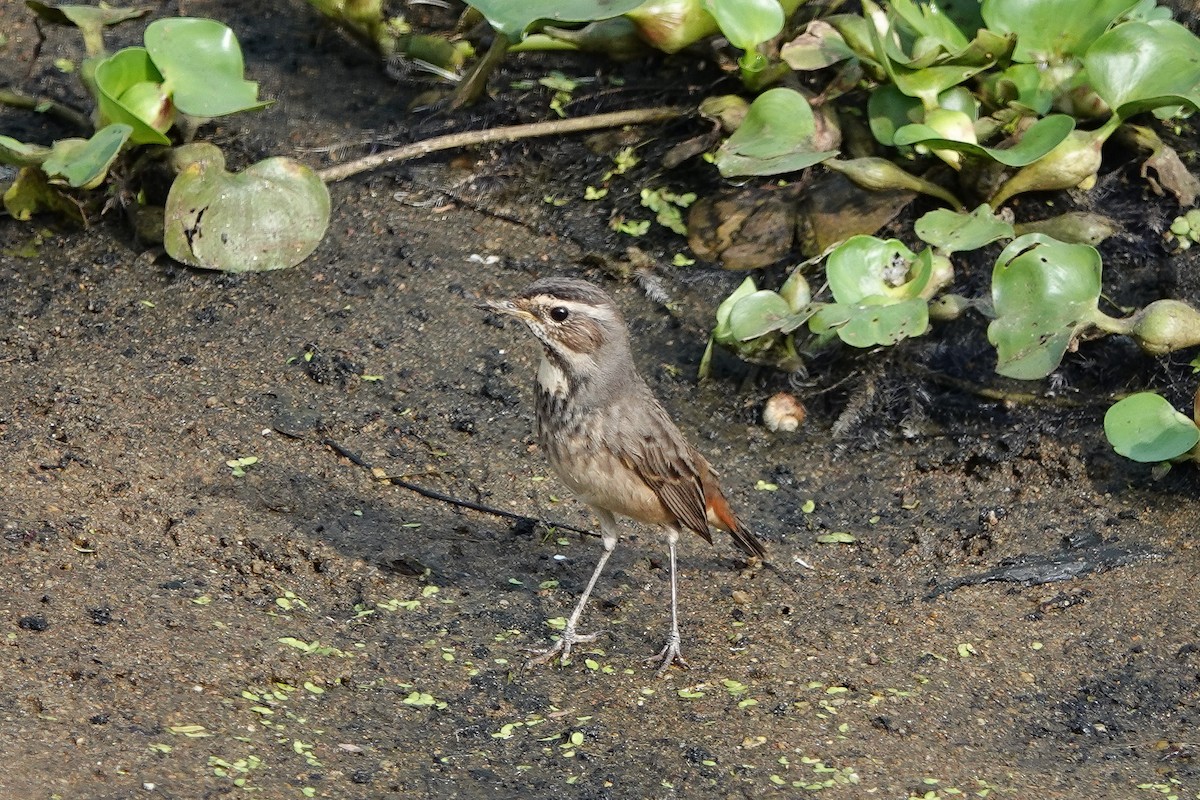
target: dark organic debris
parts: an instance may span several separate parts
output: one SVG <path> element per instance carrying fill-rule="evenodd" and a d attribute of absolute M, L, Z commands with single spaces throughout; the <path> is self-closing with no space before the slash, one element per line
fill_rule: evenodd
<path fill-rule="evenodd" d="M 30 615 L 21 618 L 18 622 L 18 627 L 24 630 L 39 632 L 46 631 L 49 627 L 49 623 L 44 615 Z"/>
<path fill-rule="evenodd" d="M 1076 577 L 1129 565 L 1140 561 L 1162 558 L 1164 554 L 1141 545 L 1122 546 L 1111 544 L 1099 544 L 1091 546 L 1066 549 L 1057 553 L 1025 555 L 1003 560 L 997 567 L 984 572 L 953 578 L 935 584 L 925 599 L 933 599 L 966 586 L 974 586 L 997 581 L 1019 583 L 1028 586 L 1070 580 Z"/>

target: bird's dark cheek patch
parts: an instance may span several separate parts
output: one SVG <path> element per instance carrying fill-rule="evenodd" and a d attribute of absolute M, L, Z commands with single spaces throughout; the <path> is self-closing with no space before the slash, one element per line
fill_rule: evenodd
<path fill-rule="evenodd" d="M 560 329 L 559 337 L 563 344 L 575 353 L 590 354 L 599 350 L 603 339 L 603 333 L 599 326 L 589 320 L 581 320 Z"/>

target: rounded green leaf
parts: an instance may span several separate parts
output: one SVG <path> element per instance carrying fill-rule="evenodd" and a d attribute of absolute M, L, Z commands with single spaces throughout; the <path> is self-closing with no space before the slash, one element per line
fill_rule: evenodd
<path fill-rule="evenodd" d="M 976 249 L 999 239 L 1014 237 L 1013 226 L 996 216 L 987 204 L 983 204 L 969 214 L 940 209 L 929 212 L 916 221 L 915 230 L 919 237 L 945 254 Z"/>
<path fill-rule="evenodd" d="M 1029 111 L 1038 116 L 1044 115 L 1051 109 L 1054 99 L 1054 94 L 1047 85 L 1049 82 L 1044 71 L 1037 64 L 1025 63 L 1016 63 L 1000 72 L 992 74 L 984 80 L 984 84 L 991 102 L 998 108 L 1010 104 Z"/>
<path fill-rule="evenodd" d="M 1065 140 L 1075 128 L 1074 118 L 1064 114 L 1054 114 L 1039 120 L 1028 129 L 1017 143 L 1006 149 L 986 147 L 972 143 L 945 138 L 937 131 L 924 124 L 908 125 L 894 132 L 893 142 L 897 145 L 910 145 L 921 144 L 931 148 L 956 150 L 992 160 L 1011 167 L 1023 167 L 1040 159 Z"/>
<path fill-rule="evenodd" d="M 103 128 L 87 140 L 77 139 L 56 140 L 51 155 L 42 163 L 42 168 L 50 178 L 60 177 L 74 188 L 95 188 L 103 181 L 109 168 L 132 133 L 132 127 L 115 122 Z"/>
<path fill-rule="evenodd" d="M 806 27 L 802 34 L 780 48 L 780 58 L 795 71 L 806 71 L 822 69 L 836 63 L 855 57 L 855 53 L 833 26 L 823 20 L 812 20 Z"/>
<path fill-rule="evenodd" d="M 813 112 L 806 99 L 797 91 L 786 88 L 774 88 L 758 96 L 750 106 L 741 125 L 718 150 L 716 163 L 722 175 L 727 177 L 753 175 L 769 175 L 795 171 L 832 157 L 837 151 L 817 151 L 812 147 L 816 128 Z"/>
<path fill-rule="evenodd" d="M 733 305 L 728 318 L 728 326 L 733 339 L 740 342 L 752 340 L 778 329 L 791 313 L 788 303 L 778 294 L 769 290 L 758 290 L 742 298 Z"/>
<path fill-rule="evenodd" d="M 1192 420 L 1178 411 L 1166 400 L 1155 393 L 1143 392 L 1126 397 L 1109 408 L 1104 419 L 1105 435 L 1117 453 L 1138 462 L 1155 463 L 1174 459 L 1190 451 L 1200 440 L 1200 430 Z"/>
<path fill-rule="evenodd" d="M 1200 108 L 1200 40 L 1185 27 L 1169 20 L 1157 20 L 1150 22 L 1129 22 L 1117 26 L 1100 37 L 1084 56 L 1085 69 L 1095 92 L 1123 119 L 1140 112 L 1168 107 L 1186 106 L 1193 110 Z"/>
<path fill-rule="evenodd" d="M 785 20 L 783 8 L 777 0 L 703 0 L 703 6 L 716 20 L 722 33 L 734 46 L 743 50 L 752 50 L 760 44 L 776 36 L 781 32 Z"/>
<path fill-rule="evenodd" d="M 257 98 L 258 84 L 243 79 L 244 64 L 239 45 L 232 30 L 215 20 L 182 17 L 156 20 L 147 27 L 144 37 L 147 51 L 163 78 L 163 82 L 178 109 L 186 114 L 199 117 L 215 117 L 263 107 L 270 103 Z"/>
<path fill-rule="evenodd" d="M 862 348 L 893 345 L 905 338 L 922 335 L 928 330 L 928 304 L 924 299 L 916 298 L 902 302 L 885 305 L 857 305 L 851 319 L 837 331 L 840 338 L 852 346 Z"/>
<path fill-rule="evenodd" d="M 326 187 L 310 168 L 289 159 L 276 157 L 257 163 L 240 174 L 227 173 L 219 164 L 204 160 L 185 167 L 174 181 L 167 199 L 164 244 L 170 257 L 193 266 L 232 272 L 261 271 L 285 268 L 299 263 L 317 247 L 329 223 L 330 201 Z"/>
<path fill-rule="evenodd" d="M 146 49 L 133 46 L 120 51 L 98 63 L 95 73 L 100 115 L 105 122 L 122 123 L 131 127 L 130 141 L 136 144 L 169 144 L 170 140 L 154 126 L 160 127 L 158 109 L 148 111 L 143 107 L 136 109 L 128 107 L 121 99 L 135 86 L 148 83 L 159 84 L 164 79 L 151 60 Z M 137 100 L 137 90 L 129 99 Z"/>
<path fill-rule="evenodd" d="M 894 301 L 906 300 L 917 296 L 927 283 L 931 273 L 931 252 L 925 249 L 919 257 L 897 239 L 883 240 L 869 235 L 856 235 L 831 251 L 826 266 L 826 277 L 835 300 L 840 304 L 856 304 L 873 297 L 888 298 Z"/>
<path fill-rule="evenodd" d="M 984 0 L 980 9 L 988 30 L 998 33 L 1015 33 L 1018 37 L 1012 59 L 1019 62 L 1060 61 L 1064 56 L 1081 55 L 1107 29 L 1111 22 L 1136 4 L 1136 0 L 1090 0 L 1085 8 L 1080 5 L 1079 0 Z"/>
<path fill-rule="evenodd" d="M 998 258 L 993 270 L 992 295 L 996 319 L 988 326 L 988 339 L 996 346 L 999 358 L 997 372 L 1008 377 L 1030 379 L 1043 378 L 1056 368 L 1076 335 L 1095 316 L 1101 289 L 1101 257 L 1091 246 L 1058 242 L 1040 234 L 1027 234 L 1011 242 Z"/>
<path fill-rule="evenodd" d="M 920 101 L 905 94 L 891 84 L 885 84 L 873 91 L 868 100 L 868 120 L 872 133 L 879 142 L 887 146 L 895 146 L 894 138 L 896 131 L 903 127 L 921 121 L 924 111 Z"/>
<path fill-rule="evenodd" d="M 729 327 L 729 318 L 733 308 L 741 299 L 755 292 L 757 288 L 753 277 L 748 276 L 734 291 L 719 304 L 715 312 L 716 322 L 712 335 L 715 340 L 723 344 L 730 345 L 735 344 L 737 340 L 733 337 Z"/>
<path fill-rule="evenodd" d="M 924 334 L 928 329 L 928 303 L 920 297 L 900 302 L 881 302 L 887 298 L 867 298 L 878 302 L 847 304 L 839 303 L 825 306 L 818 310 L 809 321 L 810 328 L 814 333 L 821 334 L 833 330 L 846 343 L 855 347 L 863 348 L 894 345 L 903 339 Z"/>

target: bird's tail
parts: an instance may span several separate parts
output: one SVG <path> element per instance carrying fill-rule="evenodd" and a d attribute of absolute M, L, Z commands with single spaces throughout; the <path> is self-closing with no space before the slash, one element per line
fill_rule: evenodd
<path fill-rule="evenodd" d="M 730 533 L 737 546 L 748 555 L 756 557 L 765 561 L 767 553 L 764 544 L 739 520 L 718 488 L 714 486 L 705 486 L 706 510 L 709 522 L 715 526 Z"/>

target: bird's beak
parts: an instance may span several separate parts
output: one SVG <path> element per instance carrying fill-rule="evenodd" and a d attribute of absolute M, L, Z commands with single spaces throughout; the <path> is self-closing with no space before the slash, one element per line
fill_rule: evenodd
<path fill-rule="evenodd" d="M 533 315 L 510 300 L 486 300 L 483 302 L 476 304 L 479 309 L 514 317 L 526 321 L 534 319 Z"/>

